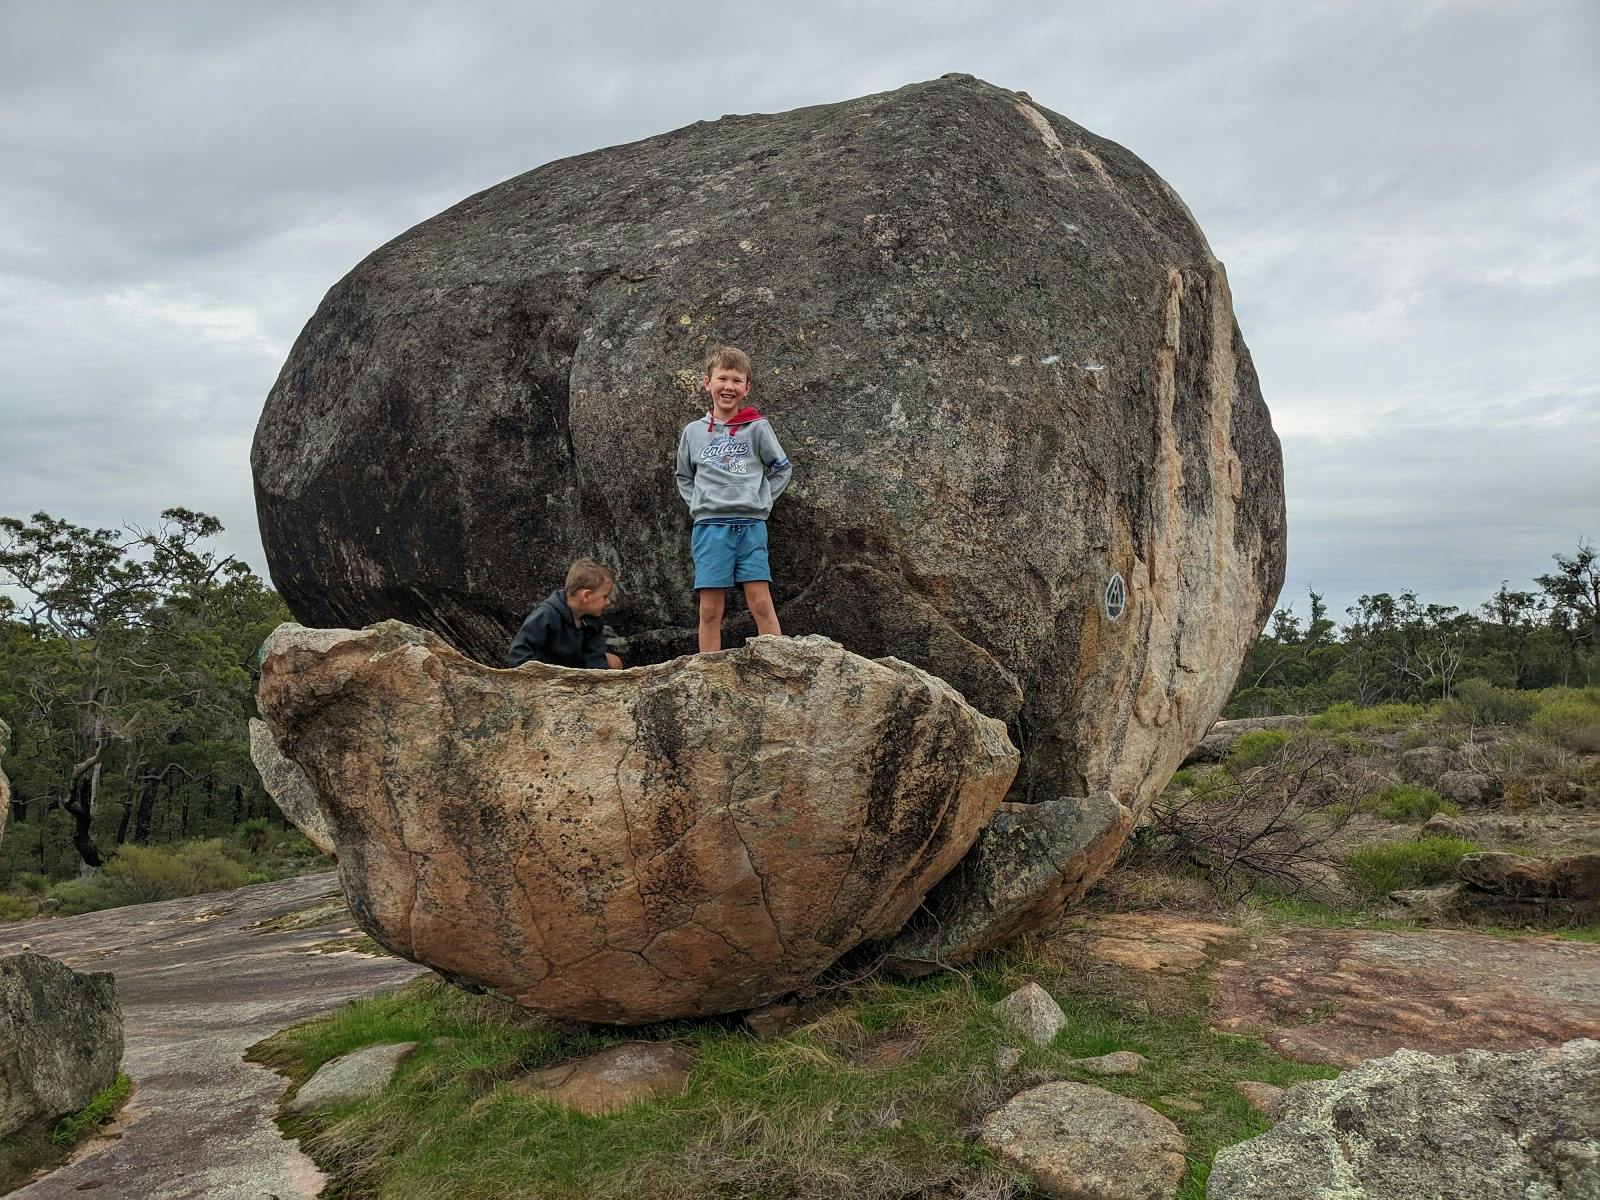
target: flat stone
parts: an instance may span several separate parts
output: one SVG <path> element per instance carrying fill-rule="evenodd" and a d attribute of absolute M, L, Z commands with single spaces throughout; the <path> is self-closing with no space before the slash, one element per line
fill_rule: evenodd
<path fill-rule="evenodd" d="M 1600 1037 L 1600 945 L 1544 938 L 1511 939 L 1455 930 L 1407 931 L 1303 929 L 1284 936 L 1262 938 L 1241 967 L 1217 967 L 1211 1020 L 1220 1029 L 1257 1035 L 1280 1054 L 1301 1061 L 1346 1067 L 1407 1047 L 1446 1054 L 1471 1048 L 1518 1049 L 1560 1044 L 1573 1038 Z"/>
<path fill-rule="evenodd" d="M 1068 1025 L 1067 1017 L 1053 997 L 1037 983 L 1029 982 L 995 1004 L 995 1011 L 1018 1032 L 1038 1046 L 1048 1045 Z"/>
<path fill-rule="evenodd" d="M 299 1113 L 321 1110 L 363 1101 L 379 1094 L 386 1088 L 401 1064 L 420 1045 L 415 1040 L 401 1043 L 372 1045 L 347 1053 L 324 1064 L 302 1085 L 287 1106 L 289 1111 Z"/>
<path fill-rule="evenodd" d="M 979 1135 L 982 1144 L 1026 1173 L 1039 1191 L 1058 1200 L 1169 1200 L 1186 1172 L 1187 1141 L 1172 1122 L 1146 1105 L 1090 1085 L 1057 1081 L 1021 1092 L 983 1121 Z"/>
<path fill-rule="evenodd" d="M 1270 1120 L 1275 1122 L 1279 1119 L 1282 1097 L 1286 1089 L 1280 1086 L 1258 1081 L 1239 1081 L 1234 1084 L 1235 1088 L 1251 1106 Z"/>
<path fill-rule="evenodd" d="M 1104 1055 L 1074 1059 L 1065 1064 L 1075 1070 L 1103 1076 L 1130 1076 L 1142 1073 L 1147 1065 L 1147 1061 L 1143 1055 L 1130 1051 L 1116 1051 Z"/>
<path fill-rule="evenodd" d="M 1218 1151 L 1207 1186 L 1207 1200 L 1418 1200 L 1425 1197 L 1470 1200 L 1592 1200 L 1600 1195 L 1600 1042 L 1579 1039 L 1556 1047 L 1506 1054 L 1472 1051 L 1445 1058 L 1408 1050 L 1362 1063 L 1334 1080 L 1300 1084 L 1283 1095 L 1281 1120 L 1268 1134 Z"/>
<path fill-rule="evenodd" d="M 644 1100 L 683 1093 L 698 1055 L 686 1047 L 666 1042 L 624 1042 L 587 1057 L 534 1072 L 508 1085 L 523 1095 L 542 1097 L 591 1117 L 618 1112 Z"/>
<path fill-rule="evenodd" d="M 1139 913 L 1129 913 L 1079 918 L 1073 927 L 1090 935 L 1082 944 L 1089 955 L 1104 962 L 1136 970 L 1185 975 L 1204 969 L 1212 948 L 1240 937 L 1240 931 L 1230 926 L 1186 918 Z"/>

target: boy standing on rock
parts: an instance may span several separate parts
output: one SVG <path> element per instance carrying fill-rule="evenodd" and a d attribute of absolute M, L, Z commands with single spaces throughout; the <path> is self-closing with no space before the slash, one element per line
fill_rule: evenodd
<path fill-rule="evenodd" d="M 687 424 L 680 435 L 676 461 L 676 484 L 694 522 L 691 542 L 699 604 L 699 651 L 705 653 L 719 651 L 727 588 L 740 583 L 759 634 L 782 633 L 771 595 L 766 522 L 774 502 L 790 482 L 792 467 L 768 421 L 753 407 L 741 406 L 750 391 L 751 365 L 749 357 L 736 347 L 722 346 L 708 356 L 701 386 L 711 399 L 708 414 Z"/>
<path fill-rule="evenodd" d="M 601 616 L 610 603 L 615 581 L 611 569 L 593 559 L 579 558 L 569 566 L 564 588 L 553 591 L 526 617 L 507 654 L 507 667 L 516 668 L 531 660 L 577 668 L 622 669 L 622 659 L 608 651 Z"/>

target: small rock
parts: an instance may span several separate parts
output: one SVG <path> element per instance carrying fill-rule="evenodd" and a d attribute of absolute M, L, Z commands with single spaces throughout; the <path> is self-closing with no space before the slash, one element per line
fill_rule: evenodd
<path fill-rule="evenodd" d="M 996 1049 L 995 1058 L 996 1066 L 999 1073 L 1003 1075 L 1012 1070 L 1022 1058 L 1024 1053 L 1020 1048 L 1008 1046 L 1001 1046 Z"/>
<path fill-rule="evenodd" d="M 995 1011 L 1035 1044 L 1041 1046 L 1049 1044 L 1067 1025 L 1067 1018 L 1055 1000 L 1039 984 L 1030 982 L 1012 993 L 995 1005 Z"/>
<path fill-rule="evenodd" d="M 748 1011 L 743 1016 L 744 1023 L 758 1040 L 764 1040 L 784 1034 L 798 1028 L 801 1023 L 801 1006 L 797 1000 L 788 999 L 773 1002 Z"/>
<path fill-rule="evenodd" d="M 1450 771 L 1454 763 L 1452 752 L 1441 746 L 1427 745 L 1404 752 L 1399 758 L 1399 770 L 1404 779 L 1409 782 L 1431 787 L 1445 774 Z"/>
<path fill-rule="evenodd" d="M 1501 789 L 1497 781 L 1487 775 L 1470 771 L 1448 771 L 1439 777 L 1435 787 L 1441 796 L 1458 804 L 1466 806 L 1488 804 L 1499 798 Z"/>
<path fill-rule="evenodd" d="M 369 1099 L 383 1091 L 400 1065 L 419 1045 L 415 1040 L 401 1043 L 373 1045 L 356 1050 L 325 1063 L 298 1091 L 288 1105 L 288 1111 L 298 1113 L 330 1108 Z"/>
<path fill-rule="evenodd" d="M 1064 1200 L 1169 1200 L 1186 1172 L 1186 1140 L 1170 1120 L 1143 1104 L 1090 1085 L 1058 1081 L 1023 1091 L 984 1120 L 979 1138 L 986 1147 L 1027 1173 L 1042 1193 Z"/>
<path fill-rule="evenodd" d="M 1442 837 L 1456 838 L 1471 841 L 1477 839 L 1478 833 L 1476 825 L 1471 821 L 1441 813 L 1435 813 L 1419 829 L 1418 836 L 1427 838 Z"/>
<path fill-rule="evenodd" d="M 1234 1087 L 1252 1107 L 1274 1122 L 1280 1119 L 1281 1100 L 1285 1089 L 1279 1086 L 1257 1081 L 1237 1081 Z"/>
<path fill-rule="evenodd" d="M 1128 1051 L 1119 1051 L 1097 1056 L 1071 1060 L 1066 1065 L 1078 1070 L 1105 1076 L 1128 1076 L 1142 1073 L 1148 1062 L 1140 1053 Z"/>
<path fill-rule="evenodd" d="M 622 1042 L 596 1054 L 532 1073 L 510 1084 L 511 1089 L 526 1095 L 543 1097 L 588 1116 L 599 1116 L 617 1112 L 639 1101 L 683 1093 L 696 1060 L 697 1052 L 669 1042 Z"/>
<path fill-rule="evenodd" d="M 1188 1098 L 1164 1095 L 1156 1098 L 1156 1103 L 1175 1110 L 1192 1113 L 1198 1113 L 1204 1111 L 1204 1105 Z"/>

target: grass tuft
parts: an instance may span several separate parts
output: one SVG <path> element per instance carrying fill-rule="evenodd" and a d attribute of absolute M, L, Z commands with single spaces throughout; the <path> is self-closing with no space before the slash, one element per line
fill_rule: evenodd
<path fill-rule="evenodd" d="M 1445 882 L 1452 878 L 1464 854 L 1477 852 L 1481 847 L 1463 839 L 1430 837 L 1363 847 L 1350 853 L 1345 862 L 1346 872 L 1354 888 L 1371 897 L 1381 897 L 1396 889 L 1419 887 Z"/>

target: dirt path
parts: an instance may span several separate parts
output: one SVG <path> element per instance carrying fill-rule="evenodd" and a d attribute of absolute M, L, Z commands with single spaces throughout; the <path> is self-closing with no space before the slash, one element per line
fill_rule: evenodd
<path fill-rule="evenodd" d="M 1287 1058 L 1346 1067 L 1405 1048 L 1446 1055 L 1471 1048 L 1507 1051 L 1557 1044 L 1579 1037 L 1600 1038 L 1600 945 L 1531 936 L 1510 938 L 1450 929 L 1407 931 L 1314 928 L 1255 933 L 1178 914 L 1085 915 L 1055 937 L 1072 942 L 1078 952 L 1112 970 L 1180 976 L 1203 970 L 1213 978 L 1210 1020 L 1216 1028 L 1257 1035 Z"/>
<path fill-rule="evenodd" d="M 272 1032 L 374 991 L 403 984 L 422 969 L 392 958 L 315 950 L 350 928 L 349 916 L 327 904 L 306 929 L 257 929 L 252 926 L 307 909 L 338 895 L 336 875 L 326 873 L 192 898 L 0 927 L 0 955 L 28 946 L 84 970 L 110 970 L 117 978 L 126 1034 L 124 1069 L 138 1088 L 120 1123 L 121 1137 L 98 1139 L 83 1156 L 13 1194 L 21 1200 L 81 1200 L 86 1193 L 142 1200 L 288 1200 L 315 1196 L 326 1181 L 313 1163 L 277 1131 L 273 1118 L 285 1081 L 267 1069 L 241 1060 L 246 1049 Z"/>

